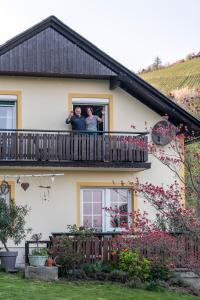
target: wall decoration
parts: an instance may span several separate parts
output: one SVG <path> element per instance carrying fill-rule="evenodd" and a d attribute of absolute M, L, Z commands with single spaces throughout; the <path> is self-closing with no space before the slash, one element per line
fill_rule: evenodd
<path fill-rule="evenodd" d="M 49 201 L 50 193 L 51 186 L 47 185 L 48 186 L 41 185 L 37 186 L 42 189 L 43 189 L 42 200 L 45 201 Z"/>
<path fill-rule="evenodd" d="M 27 182 L 23 182 L 22 181 L 21 186 L 25 192 L 29 187 L 31 185 Z"/>
<path fill-rule="evenodd" d="M 33 173 L 31 174 L 8 174 L 0 175 L 0 177 L 3 181 L 0 185 L 0 194 L 4 194 L 5 195 L 10 191 L 10 187 L 8 183 L 5 179 L 8 178 L 12 180 L 15 179 L 16 183 L 20 185 L 23 190 L 26 191 L 30 187 L 30 183 L 28 182 L 24 182 L 22 181 L 26 179 L 24 178 L 38 178 L 40 183 L 38 187 L 42 190 L 42 196 L 41 196 L 43 201 L 49 201 L 50 193 L 51 186 L 55 180 L 55 178 L 60 176 L 64 176 L 64 173 L 42 173 L 36 174 L 38 173 Z M 44 181 L 46 181 L 46 184 L 44 184 Z"/>
<path fill-rule="evenodd" d="M 1 194 L 5 195 L 9 193 L 10 189 L 10 187 L 7 181 L 3 180 L 0 185 L 0 194 Z"/>

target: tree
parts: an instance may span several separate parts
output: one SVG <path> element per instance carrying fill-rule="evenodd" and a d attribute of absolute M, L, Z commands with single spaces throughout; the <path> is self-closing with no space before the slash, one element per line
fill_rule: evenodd
<path fill-rule="evenodd" d="M 184 88 L 172 90 L 170 93 L 170 97 L 177 103 L 192 114 L 197 117 L 200 117 L 200 88 L 198 87 L 194 88 L 184 87 Z"/>
<path fill-rule="evenodd" d="M 9 252 L 9 250 L 7 245 L 8 239 L 12 239 L 17 246 L 24 238 L 25 238 L 27 230 L 25 228 L 25 218 L 28 213 L 29 210 L 27 206 L 16 205 L 12 200 L 11 205 L 7 205 L 4 199 L 0 197 L 0 240 L 4 246 L 7 252 Z"/>
<path fill-rule="evenodd" d="M 141 182 L 137 181 L 129 182 L 130 189 L 141 195 L 143 199 L 151 204 L 155 209 L 156 219 L 148 219 L 148 213 L 142 215 L 139 211 L 128 213 L 129 217 L 134 221 L 130 224 L 121 222 L 120 227 L 125 233 L 136 234 L 137 238 L 133 239 L 128 238 L 118 243 L 125 248 L 135 248 L 140 249 L 142 256 L 145 248 L 145 255 L 150 255 L 152 260 L 156 265 L 156 260 L 168 257 L 165 262 L 179 266 L 188 267 L 197 273 L 200 267 L 200 263 L 198 258 L 200 254 L 200 161 L 200 141 L 185 125 L 181 124 L 176 128 L 168 121 L 169 117 L 165 114 L 164 118 L 168 123 L 168 127 L 157 128 L 158 132 L 168 138 L 171 142 L 165 147 L 156 145 L 152 142 L 146 144 L 141 140 L 140 144 L 136 143 L 138 147 L 144 148 L 170 170 L 176 176 L 176 180 L 170 185 L 165 187 L 154 184 L 150 182 Z M 118 210 L 113 210 L 108 207 L 107 211 L 116 218 L 120 219 L 120 217 L 128 214 Z M 189 199 L 193 198 L 196 206 L 192 208 L 185 207 L 184 200 L 184 194 Z M 151 131 L 152 129 L 146 126 L 146 130 Z M 185 170 L 186 176 L 180 171 Z M 191 143 L 196 140 L 195 144 Z"/>
<path fill-rule="evenodd" d="M 153 65 L 152 65 L 154 70 L 156 70 L 160 68 L 162 63 L 160 58 L 158 57 L 160 56 L 156 56 L 154 60 Z"/>
<path fill-rule="evenodd" d="M 195 55 L 194 51 L 193 53 L 189 53 L 186 57 L 186 60 L 191 60 Z"/>
<path fill-rule="evenodd" d="M 200 217 L 200 200 L 197 200 L 199 196 L 198 195 L 198 190 L 199 186 L 197 177 L 200 172 L 200 162 L 199 158 L 200 146 L 200 142 L 198 138 L 196 138 L 196 143 L 193 137 L 192 132 L 191 135 L 186 143 L 183 148 L 183 152 L 185 153 L 185 159 L 184 164 L 185 172 L 185 176 L 184 181 L 182 177 L 183 182 L 186 186 L 186 202 L 189 206 L 193 206 L 196 204 L 198 207 L 199 215 Z M 195 88 L 191 89 L 187 87 L 180 89 L 176 89 L 170 92 L 170 97 L 177 103 L 190 113 L 194 115 L 196 118 L 200 118 L 200 88 Z M 190 141 L 193 140 L 193 143 Z"/>

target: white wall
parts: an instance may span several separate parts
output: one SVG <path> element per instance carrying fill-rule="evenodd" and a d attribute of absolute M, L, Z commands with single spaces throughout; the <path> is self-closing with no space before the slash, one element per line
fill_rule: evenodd
<path fill-rule="evenodd" d="M 119 88 L 112 91 L 109 88 L 109 81 L 97 80 L 66 79 L 44 78 L 12 77 L 0 77 L 0 90 L 16 90 L 22 92 L 22 128 L 27 129 L 46 129 L 63 130 L 67 128 L 65 122 L 66 116 L 68 112 L 68 97 L 69 93 L 78 93 L 113 94 L 114 130 L 132 130 L 131 126 L 133 123 L 136 127 L 136 130 L 144 130 L 145 126 L 144 124 L 146 120 L 151 127 L 161 117 L 145 106 L 140 102 Z"/>

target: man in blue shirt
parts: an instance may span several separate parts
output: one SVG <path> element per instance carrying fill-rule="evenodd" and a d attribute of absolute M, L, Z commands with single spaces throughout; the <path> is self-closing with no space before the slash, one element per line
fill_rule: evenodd
<path fill-rule="evenodd" d="M 81 109 L 80 107 L 76 107 L 75 110 L 75 114 L 71 111 L 66 121 L 66 124 L 71 124 L 73 132 L 74 131 L 84 131 L 86 130 L 85 123 L 85 117 L 81 115 Z"/>

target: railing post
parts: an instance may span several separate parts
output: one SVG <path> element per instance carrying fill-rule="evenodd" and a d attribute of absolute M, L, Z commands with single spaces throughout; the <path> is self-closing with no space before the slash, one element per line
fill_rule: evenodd
<path fill-rule="evenodd" d="M 110 154 L 109 156 L 110 152 L 110 139 L 109 135 L 104 135 L 104 145 L 105 143 L 104 147 L 105 151 L 104 161 L 109 161 L 110 159 Z"/>

